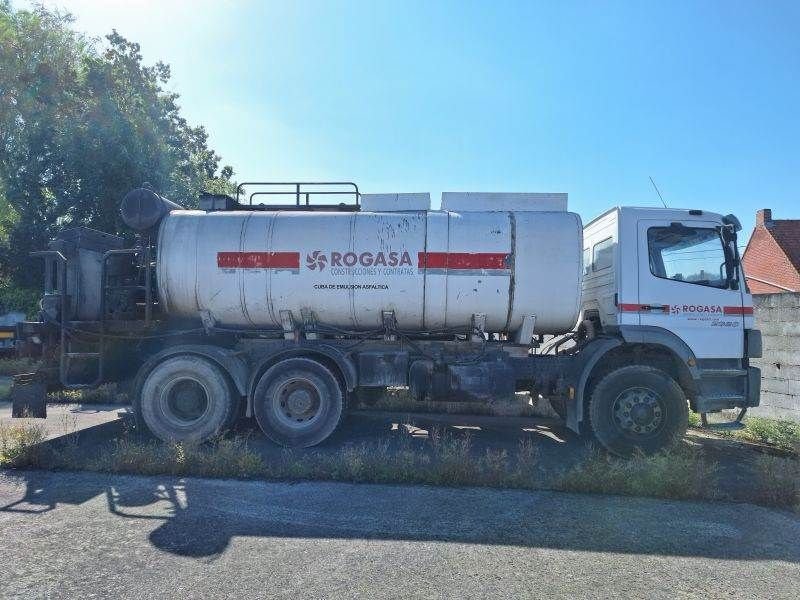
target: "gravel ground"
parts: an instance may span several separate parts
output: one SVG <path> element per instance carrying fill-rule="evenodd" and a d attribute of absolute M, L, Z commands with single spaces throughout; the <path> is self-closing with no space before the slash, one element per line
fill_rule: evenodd
<path fill-rule="evenodd" d="M 659 597 L 797 598 L 800 594 L 800 519 L 788 513 L 741 504 L 684 502 L 541 492 L 315 483 L 269 483 L 92 474 L 0 471 L 0 550 L 6 561 L 0 573 L 0 593 L 5 598 L 118 596 L 127 598 L 330 597 L 357 598 L 402 597 Z"/>

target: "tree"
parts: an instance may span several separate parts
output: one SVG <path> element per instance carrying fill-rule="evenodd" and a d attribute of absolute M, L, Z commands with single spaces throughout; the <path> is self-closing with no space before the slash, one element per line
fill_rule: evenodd
<path fill-rule="evenodd" d="M 33 10 L 13 10 L 7 0 L 0 1 L 0 225 L 0 276 L 11 278 L 15 284 L 25 287 L 39 286 L 40 272 L 29 257 L 29 252 L 43 248 L 59 227 L 84 225 L 112 233 L 128 233 L 119 217 L 119 202 L 127 191 L 147 181 L 164 196 L 192 206 L 203 188 L 230 193 L 233 170 L 226 166 L 218 176 L 220 158 L 209 146 L 205 128 L 191 125 L 181 116 L 177 95 L 163 89 L 170 77 L 169 67 L 161 62 L 144 66 L 139 45 L 112 31 L 103 47 L 71 28 L 72 16 L 37 5 Z"/>

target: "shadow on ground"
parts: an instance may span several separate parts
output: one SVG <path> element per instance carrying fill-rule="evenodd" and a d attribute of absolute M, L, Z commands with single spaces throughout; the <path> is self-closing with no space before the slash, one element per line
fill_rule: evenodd
<path fill-rule="evenodd" d="M 19 498 L 3 503 L 0 513 L 41 513 L 63 509 L 62 505 L 81 506 L 103 496 L 108 514 L 117 519 L 154 520 L 157 524 L 149 533 L 149 541 L 162 551 L 189 557 L 213 557 L 225 551 L 233 537 L 346 538 L 493 544 L 584 551 L 800 562 L 800 520 L 787 513 L 751 506 L 538 492 L 325 483 L 287 483 L 245 482 L 166 477 L 136 477 L 87 473 L 7 472 L 4 479 L 19 485 Z"/>
<path fill-rule="evenodd" d="M 115 519 L 146 519 L 158 523 L 149 534 L 150 543 L 161 550 L 183 556 L 210 557 L 223 553 L 234 536 L 366 539 L 459 542 L 624 553 L 790 561 L 800 563 L 800 520 L 788 513 L 746 505 L 565 494 L 559 492 L 328 483 L 243 482 L 169 477 L 135 477 L 89 473 L 5 472 L 0 481 L 10 482 L 15 491 L 0 496 L 0 513 L 45 513 L 58 510 L 62 505 L 81 506 L 103 497 L 107 514 Z M 587 443 L 552 420 L 451 415 L 404 415 L 380 413 L 356 413 L 324 445 L 302 452 L 333 453 L 350 444 L 370 443 L 399 436 L 404 428 L 422 448 L 428 433 L 436 429 L 471 438 L 474 453 L 507 448 L 511 456 L 522 439 L 530 439 L 538 449 L 540 469 L 552 473 L 568 468 L 587 455 Z M 690 443 L 698 444 L 721 465 L 721 476 L 729 481 L 730 499 L 745 479 L 753 453 L 727 441 L 690 434 Z M 246 421 L 237 432 L 251 436 L 251 446 L 267 460 L 279 457 L 284 450 L 267 440 Z M 80 436 L 86 452 L 102 452 L 113 436 L 107 426 L 101 434 Z"/>

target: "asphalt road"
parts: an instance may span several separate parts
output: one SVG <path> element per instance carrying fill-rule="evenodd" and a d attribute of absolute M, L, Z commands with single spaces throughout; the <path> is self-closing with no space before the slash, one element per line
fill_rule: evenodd
<path fill-rule="evenodd" d="M 694 503 L 556 493 L 321 483 L 275 483 L 57 473 L 0 471 L 0 593 L 4 597 L 170 597 L 193 598 L 265 597 L 366 598 L 397 597 L 686 597 L 797 598 L 800 594 L 800 520 L 791 514 L 747 505 Z"/>

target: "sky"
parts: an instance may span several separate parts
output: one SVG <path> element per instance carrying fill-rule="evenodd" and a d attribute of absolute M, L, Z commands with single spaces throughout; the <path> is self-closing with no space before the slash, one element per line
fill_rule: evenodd
<path fill-rule="evenodd" d="M 183 113 L 192 123 L 206 126 L 212 147 L 235 169 L 237 180 L 354 180 L 363 192 L 430 192 L 436 207 L 442 191 L 568 192 L 570 208 L 587 220 L 614 205 L 661 205 L 648 177 L 653 177 L 669 206 L 737 214 L 749 233 L 757 208 L 772 208 L 774 218 L 800 218 L 800 3 L 776 1 L 610 2 L 483 2 L 459 1 L 261 2 L 113 0 L 60 0 L 44 3 L 66 9 L 76 17 L 76 28 L 100 37 L 114 29 L 140 44 L 146 63 L 161 60 L 172 66 L 171 90 L 180 94 Z"/>

